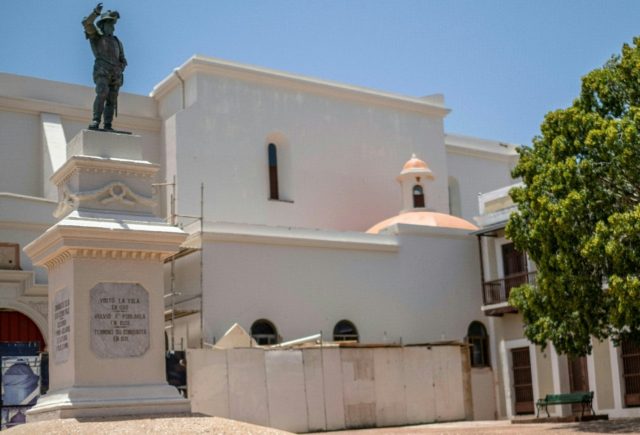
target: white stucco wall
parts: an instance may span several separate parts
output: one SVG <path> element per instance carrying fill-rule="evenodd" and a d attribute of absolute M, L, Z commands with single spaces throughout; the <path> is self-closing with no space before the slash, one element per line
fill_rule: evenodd
<path fill-rule="evenodd" d="M 438 340 L 463 339 L 471 321 L 480 318 L 481 295 L 478 282 L 479 262 L 475 237 L 414 227 L 414 234 L 407 235 L 408 225 L 398 239 L 398 250 L 381 249 L 373 243 L 378 240 L 394 241 L 396 237 L 315 231 L 321 237 L 336 236 L 348 242 L 320 246 L 307 241 L 278 237 L 253 238 L 239 234 L 217 235 L 218 240 L 204 241 L 204 333 L 206 342 L 220 337 L 236 321 L 248 331 L 255 320 L 265 318 L 274 323 L 284 341 L 323 331 L 326 337 L 331 337 L 335 323 L 346 318 L 356 325 L 362 342 L 395 342 L 412 343 Z M 190 275 L 177 285 L 182 288 L 193 287 L 199 277 Z M 352 245 L 347 241 L 364 239 L 371 244 Z"/>
<path fill-rule="evenodd" d="M 473 218 L 479 215 L 478 204 L 478 195 L 512 184 L 511 171 L 517 159 L 514 155 L 499 155 L 480 152 L 473 152 L 459 148 L 447 148 L 447 164 L 449 176 L 455 178 L 458 182 L 460 194 L 461 217 L 473 222 Z"/>
<path fill-rule="evenodd" d="M 55 223 L 52 213 L 56 204 L 52 201 L 12 194 L 0 193 L 0 242 L 7 243 L 18 243 L 20 247 L 20 265 L 22 270 L 34 270 L 31 260 L 21 249 L 42 234 L 47 228 Z M 36 283 L 46 284 L 47 280 L 46 270 L 42 268 L 36 268 L 35 273 Z"/>
<path fill-rule="evenodd" d="M 205 182 L 205 214 L 206 220 L 361 231 L 386 218 L 397 214 L 401 207 L 400 190 L 395 178 L 413 152 L 428 163 L 437 179 L 431 184 L 429 207 L 442 212 L 448 212 L 447 173 L 442 114 L 428 114 L 406 103 L 389 103 L 381 97 L 355 97 L 349 92 L 332 89 L 319 91 L 314 85 L 275 81 L 253 76 L 197 72 L 186 81 L 186 109 L 173 115 L 181 83 L 171 92 L 158 98 L 163 116 L 167 116 L 167 159 L 175 158 L 178 177 L 178 204 L 180 214 L 199 215 L 199 183 Z M 294 202 L 269 201 L 267 146 L 272 141 L 279 147 L 280 183 L 281 198 Z M 197 86 L 197 100 L 190 96 L 192 87 Z M 415 106 L 428 103 L 412 101 Z M 167 160 L 167 169 L 175 165 Z"/>
<path fill-rule="evenodd" d="M 37 197 L 48 197 L 53 199 L 48 178 L 58 168 L 51 166 L 51 157 L 55 156 L 54 160 L 66 160 L 66 145 L 81 129 L 86 128 L 91 118 L 93 101 L 95 93 L 92 87 L 82 86 L 8 74 L 0 72 L 0 191 Z M 155 163 L 164 163 L 164 152 L 161 141 L 161 123 L 158 117 L 156 103 L 151 97 L 122 93 L 119 97 L 119 113 L 114 123 L 115 128 L 127 130 L 142 136 L 143 158 Z M 43 124 L 59 122 L 61 128 L 58 141 L 50 142 Z"/>
<path fill-rule="evenodd" d="M 41 165 L 41 147 L 40 118 L 36 115 L 0 110 L 0 192 L 10 192 L 25 195 L 38 196 L 42 195 L 42 187 L 40 171 Z"/>

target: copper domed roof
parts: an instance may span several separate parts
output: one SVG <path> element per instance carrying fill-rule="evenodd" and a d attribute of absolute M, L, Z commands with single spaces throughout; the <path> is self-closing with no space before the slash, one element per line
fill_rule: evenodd
<path fill-rule="evenodd" d="M 442 213 L 426 211 L 416 211 L 403 213 L 387 219 L 369 228 L 366 232 L 372 234 L 377 234 L 384 229 L 396 224 L 405 224 L 445 228 L 462 229 L 472 231 L 479 229 L 475 225 L 461 218 L 454 216 Z"/>
<path fill-rule="evenodd" d="M 412 174 L 419 175 L 421 174 L 426 176 L 429 178 L 434 178 L 431 170 L 425 162 L 417 157 L 415 152 L 410 159 L 405 163 L 400 174 L 400 176 L 411 173 Z"/>
<path fill-rule="evenodd" d="M 414 153 L 411 158 L 405 163 L 403 167 L 403 171 L 407 170 L 416 169 L 429 169 L 426 163 L 422 160 L 416 157 L 416 154 Z"/>

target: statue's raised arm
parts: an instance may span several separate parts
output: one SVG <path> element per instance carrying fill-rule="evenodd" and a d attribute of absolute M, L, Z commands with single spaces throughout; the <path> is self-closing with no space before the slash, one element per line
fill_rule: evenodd
<path fill-rule="evenodd" d="M 85 36 L 89 39 L 97 35 L 98 35 L 98 31 L 94 24 L 95 19 L 101 14 L 103 6 L 102 3 L 98 3 L 91 13 L 87 17 L 83 18 L 82 22 L 85 32 Z"/>
<path fill-rule="evenodd" d="M 101 120 L 103 120 L 104 130 L 113 132 L 112 125 L 113 116 L 117 116 L 117 100 L 119 89 L 123 83 L 123 72 L 127 64 L 124 54 L 124 48 L 122 43 L 114 34 L 115 26 L 120 16 L 119 12 L 108 10 L 102 14 L 102 3 L 98 3 L 93 10 L 82 22 L 86 36 L 90 43 L 95 59 L 93 73 L 93 79 L 96 86 L 96 96 L 93 107 L 93 117 L 89 129 L 99 129 Z"/>

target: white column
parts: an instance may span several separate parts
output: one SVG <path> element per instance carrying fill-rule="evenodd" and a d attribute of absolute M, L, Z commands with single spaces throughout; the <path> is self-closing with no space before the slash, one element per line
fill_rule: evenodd
<path fill-rule="evenodd" d="M 614 409 L 618 410 L 622 410 L 623 406 L 622 393 L 621 382 L 622 378 L 621 373 L 620 362 L 618 354 L 618 348 L 614 346 L 612 341 L 609 339 L 609 348 L 611 371 L 613 392 L 614 404 Z"/>
<path fill-rule="evenodd" d="M 552 342 L 549 346 L 551 358 L 553 386 L 554 393 L 559 394 L 569 392 L 568 363 L 566 356 L 559 355 L 556 350 Z M 561 405 L 559 406 L 555 406 L 556 409 L 560 408 L 560 416 L 566 416 L 571 414 L 571 409 L 570 405 Z"/>
<path fill-rule="evenodd" d="M 511 364 L 509 352 L 506 342 L 503 339 L 500 343 L 500 353 L 502 365 L 503 384 L 507 418 L 511 418 L 515 415 L 513 407 L 512 379 L 511 370 Z"/>
<path fill-rule="evenodd" d="M 43 136 L 42 138 L 43 150 L 42 154 L 43 158 L 42 164 L 43 182 L 43 196 L 48 199 L 57 200 L 58 193 L 56 186 L 52 184 L 49 180 L 52 174 L 58 170 L 67 160 L 66 149 L 67 144 L 61 119 L 59 115 L 47 113 L 41 113 L 40 117 L 41 121 Z"/>
<path fill-rule="evenodd" d="M 497 412 L 497 418 L 502 420 L 505 416 L 500 405 L 500 399 L 501 395 L 500 390 L 499 365 L 501 362 L 499 353 L 501 348 L 502 340 L 498 340 L 496 323 L 497 321 L 495 317 L 489 317 L 488 320 L 490 348 L 490 363 L 492 368 L 494 388 L 495 405 Z M 504 373 L 504 366 L 502 370 Z"/>
<path fill-rule="evenodd" d="M 534 400 L 534 405 L 540 397 L 537 362 L 537 357 L 536 346 L 533 344 L 529 344 L 529 351 L 531 367 L 532 380 Z"/>
<path fill-rule="evenodd" d="M 594 395 L 592 403 L 593 408 L 596 413 L 599 411 L 598 400 L 597 396 L 598 396 L 596 380 L 596 370 L 594 360 L 593 352 L 587 355 L 587 363 L 588 381 L 590 390 L 594 391 Z"/>

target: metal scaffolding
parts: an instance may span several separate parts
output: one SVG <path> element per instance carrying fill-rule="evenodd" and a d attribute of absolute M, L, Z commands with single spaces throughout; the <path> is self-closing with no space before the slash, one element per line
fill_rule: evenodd
<path fill-rule="evenodd" d="M 176 306 L 198 299 L 200 302 L 199 312 L 200 318 L 200 348 L 203 344 L 203 290 L 203 256 L 202 245 L 198 248 L 182 248 L 176 253 L 165 259 L 165 264 L 170 262 L 170 285 L 169 292 L 164 294 L 165 304 L 165 320 L 168 313 L 170 316 L 170 324 L 164 328 L 170 330 L 169 345 L 169 351 L 175 351 L 175 332 Z M 190 255 L 197 252 L 200 252 L 199 265 L 200 272 L 199 277 L 199 293 L 180 300 L 176 300 L 176 296 L 181 296 L 182 292 L 177 290 L 175 284 L 176 277 L 175 272 L 175 261 L 180 258 Z M 200 234 L 202 238 L 204 227 L 204 183 L 201 183 L 200 190 L 200 216 L 195 216 L 178 214 L 176 204 L 177 200 L 176 195 L 177 182 L 174 174 L 172 182 L 154 183 L 153 186 L 159 188 L 168 186 L 171 190 L 169 200 L 169 212 L 167 218 L 169 225 L 183 228 L 183 223 L 178 221 L 179 218 L 184 219 L 189 219 L 200 222 Z M 167 310 L 167 298 L 169 307 Z"/>

